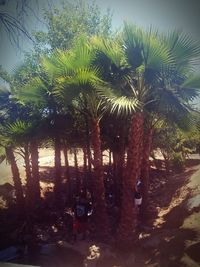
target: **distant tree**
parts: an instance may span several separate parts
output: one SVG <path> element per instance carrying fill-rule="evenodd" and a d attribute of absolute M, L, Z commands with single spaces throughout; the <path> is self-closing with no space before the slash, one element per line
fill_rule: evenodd
<path fill-rule="evenodd" d="M 63 49 L 69 49 L 79 36 L 84 34 L 87 36 L 91 36 L 95 34 L 107 36 L 111 33 L 111 24 L 112 16 L 110 10 L 103 14 L 98 6 L 95 2 L 90 3 L 86 1 L 81 0 L 77 0 L 72 3 L 68 2 L 62 3 L 60 7 L 57 6 L 50 9 L 46 10 L 44 14 L 44 18 L 46 22 L 47 27 L 47 31 L 36 31 L 34 34 L 38 47 L 43 48 L 54 49 L 58 48 Z"/>

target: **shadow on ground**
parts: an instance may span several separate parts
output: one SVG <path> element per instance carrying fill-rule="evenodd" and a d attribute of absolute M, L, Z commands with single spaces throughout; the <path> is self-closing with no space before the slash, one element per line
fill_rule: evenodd
<path fill-rule="evenodd" d="M 155 208 L 156 212 L 153 212 L 149 219 L 145 224 L 144 230 L 141 234 L 140 244 L 141 246 L 141 256 L 136 266 L 138 267 L 147 266 L 172 267 L 179 267 L 190 266 L 184 264 L 181 259 L 185 253 L 198 263 L 200 259 L 200 243 L 197 243 L 187 248 L 188 241 L 194 242 L 197 238 L 197 232 L 192 229 L 186 229 L 182 228 L 185 219 L 192 214 L 195 210 L 188 210 L 187 204 L 192 195 L 191 189 L 187 185 L 192 174 L 194 174 L 197 169 L 196 167 L 188 170 L 181 174 L 169 176 L 166 180 L 161 177 L 160 181 L 156 180 L 159 185 L 156 190 L 152 190 L 151 199 L 150 198 L 151 203 Z M 191 161 L 189 166 L 192 166 Z M 195 159 L 195 163 L 193 166 L 197 163 Z"/>

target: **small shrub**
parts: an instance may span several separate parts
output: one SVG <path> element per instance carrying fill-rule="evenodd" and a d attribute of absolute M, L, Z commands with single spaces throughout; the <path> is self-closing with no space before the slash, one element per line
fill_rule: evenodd
<path fill-rule="evenodd" d="M 185 167 L 185 159 L 180 152 L 174 152 L 171 157 L 170 162 L 171 167 L 172 171 L 177 172 L 175 173 L 179 173 L 183 171 Z"/>

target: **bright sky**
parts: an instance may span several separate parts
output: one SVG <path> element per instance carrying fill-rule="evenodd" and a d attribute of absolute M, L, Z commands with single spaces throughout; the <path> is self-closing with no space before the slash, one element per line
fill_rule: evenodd
<path fill-rule="evenodd" d="M 104 12 L 109 6 L 113 12 L 113 26 L 116 27 L 123 25 L 123 21 L 126 20 L 145 27 L 152 25 L 161 30 L 167 30 L 177 28 L 182 30 L 188 33 L 200 42 L 200 36 L 199 32 L 200 22 L 200 0 L 96 0 L 97 4 L 101 7 Z M 0 64 L 10 72 L 21 61 L 23 57 L 22 53 L 17 52 L 17 48 L 11 45 L 6 35 L 0 31 Z M 42 26 L 33 17 L 29 16 L 27 20 L 28 27 L 35 30 Z M 25 40 L 23 44 L 23 49 L 27 51 L 31 46 L 30 42 Z M 41 9 L 35 8 L 37 14 Z M 43 2 L 47 2 L 47 0 L 40 0 L 39 3 Z"/>

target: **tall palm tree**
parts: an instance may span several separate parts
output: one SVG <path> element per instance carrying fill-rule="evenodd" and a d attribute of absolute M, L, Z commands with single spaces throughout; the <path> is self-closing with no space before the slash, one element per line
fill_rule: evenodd
<path fill-rule="evenodd" d="M 200 79 L 199 75 L 194 75 L 194 67 L 197 60 L 198 62 L 200 55 L 200 49 L 199 44 L 185 34 L 177 31 L 173 31 L 166 35 L 162 35 L 161 38 L 167 47 L 173 60 L 173 68 L 169 68 L 165 69 L 160 77 L 160 80 L 156 81 L 153 88 L 153 93 L 154 99 L 153 103 L 149 98 L 149 104 L 147 104 L 145 108 L 148 114 L 148 123 L 146 129 L 147 134 L 144 142 L 142 172 L 141 174 L 143 195 L 142 212 L 145 217 L 148 213 L 149 168 L 149 159 L 151 148 L 153 133 L 157 122 L 159 123 L 160 119 L 164 119 L 171 123 L 175 123 L 180 127 L 184 127 L 183 122 L 188 116 L 192 109 L 191 102 L 199 95 L 200 83 Z"/>
<path fill-rule="evenodd" d="M 181 102 L 181 92 L 187 99 L 186 94 L 193 97 L 197 94 L 192 90 L 182 90 L 184 87 L 182 76 L 174 75 L 174 72 L 178 74 L 181 70 L 177 66 L 177 59 L 174 54 L 175 42 L 173 49 L 160 36 L 157 31 L 146 31 L 131 25 L 125 24 L 121 45 L 120 53 L 112 53 L 110 44 L 109 46 L 102 40 L 98 48 L 110 62 L 110 76 L 113 90 L 98 89 L 103 98 L 112 105 L 111 111 L 123 112 L 125 111 L 131 115 L 129 134 L 127 157 L 126 173 L 123 180 L 123 191 L 121 221 L 119 229 L 119 239 L 127 241 L 133 237 L 133 233 L 136 227 L 134 217 L 135 219 L 132 197 L 136 180 L 140 174 L 140 170 L 142 157 L 142 139 L 144 127 L 144 121 L 146 110 L 159 105 L 161 101 L 166 103 L 165 105 L 164 112 L 170 114 L 165 110 L 179 110 L 186 111 L 185 104 Z M 143 161 L 146 165 L 146 172 L 143 172 L 143 176 L 144 184 L 148 184 L 147 180 L 149 154 L 150 150 L 150 145 L 152 141 L 152 130 L 150 127 L 147 136 L 147 140 L 145 141 L 146 151 L 143 157 Z M 193 58 L 197 55 L 198 47 L 193 45 L 193 49 L 189 50 Z M 123 82 L 116 87 L 115 77 L 119 78 Z M 187 39 L 184 45 L 190 45 Z M 176 82 L 178 76 L 179 86 Z M 187 57 L 186 62 L 191 62 Z M 188 47 L 183 50 L 187 52 Z M 185 72 L 187 68 L 182 68 Z M 159 111 L 155 107 L 154 111 Z M 122 73 L 126 73 L 125 77 Z"/>
<path fill-rule="evenodd" d="M 11 169 L 16 196 L 16 201 L 18 208 L 19 213 L 23 214 L 25 206 L 23 191 L 21 179 L 15 156 L 14 151 L 16 147 L 16 143 L 14 139 L 10 136 L 9 136 L 7 132 L 7 128 L 9 121 L 14 118 L 10 118 L 13 117 L 12 110 L 17 108 L 16 107 L 16 103 L 15 105 L 10 99 L 11 91 L 6 88 L 0 88 L 0 112 L 1 116 L 0 137 L 0 145 L 3 149 L 3 159 L 6 158 L 10 164 L 11 165 Z"/>
<path fill-rule="evenodd" d="M 46 135 L 46 138 L 49 138 L 53 140 L 54 144 L 55 158 L 54 156 L 55 166 L 55 184 L 54 188 L 55 198 L 57 204 L 61 205 L 61 193 L 62 189 L 61 168 L 61 135 L 60 131 L 62 127 L 60 122 L 61 108 L 57 104 L 52 93 L 55 83 L 52 79 L 47 76 L 43 69 L 40 64 L 38 67 L 37 75 L 29 80 L 24 81 L 23 86 L 17 88 L 16 95 L 17 99 L 26 105 L 32 105 L 33 110 L 37 110 L 40 115 L 41 113 L 41 123 L 43 120 L 43 125 L 42 127 L 43 131 Z M 33 165 L 33 172 L 35 177 L 39 177 L 38 158 L 38 144 L 36 139 L 31 141 L 30 147 L 32 151 L 31 157 Z"/>
<path fill-rule="evenodd" d="M 86 105 L 83 112 L 86 112 L 90 119 L 91 130 L 92 134 L 91 141 L 93 149 L 94 181 L 93 180 L 94 186 L 93 185 L 94 192 L 94 200 L 96 208 L 94 215 L 98 231 L 101 232 L 102 237 L 107 235 L 108 231 L 108 225 L 106 211 L 106 207 L 104 189 L 104 183 L 102 167 L 101 150 L 100 128 L 99 123 L 102 113 L 99 116 L 99 112 L 101 107 L 101 102 L 95 93 L 94 88 L 96 84 L 101 82 L 98 68 L 93 65 L 96 56 L 95 52 L 88 43 L 85 43 L 81 40 L 71 51 L 57 51 L 49 58 L 44 59 L 43 63 L 48 74 L 52 76 L 53 79 L 56 79 L 58 84 L 53 93 L 60 99 L 62 98 L 65 102 L 65 104 L 72 103 L 70 102 L 81 94 L 83 102 L 81 103 L 86 103 Z"/>
<path fill-rule="evenodd" d="M 17 163 L 14 151 L 15 149 L 15 144 L 12 139 L 10 139 L 7 135 L 4 127 L 2 125 L 0 128 L 0 147 L 2 148 L 1 160 L 3 160 L 6 158 L 9 163 L 11 167 L 12 178 L 13 180 L 16 198 L 16 203 L 18 211 L 19 214 L 23 214 L 25 210 L 25 203 L 22 185 L 21 179 L 18 166 L 17 167 Z"/>
<path fill-rule="evenodd" d="M 103 88 L 98 89 L 99 93 L 112 105 L 111 111 L 123 112 L 128 114 L 130 117 L 130 124 L 128 140 L 128 145 L 126 169 L 123 179 L 123 192 L 121 208 L 121 218 L 118 235 L 120 240 L 127 242 L 133 240 L 133 233 L 136 229 L 136 219 L 133 198 L 133 194 L 136 180 L 140 173 L 142 141 L 143 132 L 144 114 L 143 112 L 147 94 L 149 87 L 144 78 L 147 74 L 147 70 L 154 67 L 154 76 L 158 75 L 159 71 L 161 70 L 162 62 L 168 61 L 169 59 L 166 49 L 162 51 L 163 47 L 158 43 L 155 42 L 156 35 L 153 31 L 147 34 L 140 29 L 134 28 L 129 25 L 125 25 L 122 44 L 113 44 L 117 48 L 115 53 L 110 50 L 112 46 L 104 41 L 100 41 L 97 45 L 99 50 L 110 60 L 110 67 L 109 67 L 111 74 L 109 78 L 112 83 L 112 90 L 107 91 Z M 153 55 L 155 60 L 152 59 Z"/>
<path fill-rule="evenodd" d="M 26 181 L 27 193 L 26 191 L 27 206 L 30 208 L 36 207 L 38 205 L 40 198 L 40 187 L 39 180 L 38 157 L 38 152 L 37 147 L 33 147 L 36 142 L 37 144 L 38 138 L 34 133 L 35 129 L 40 130 L 35 124 L 21 120 L 17 119 L 16 121 L 11 123 L 7 123 L 4 127 L 5 133 L 7 137 L 15 143 L 16 148 L 18 148 L 19 154 L 23 157 L 25 164 L 26 177 Z"/>

